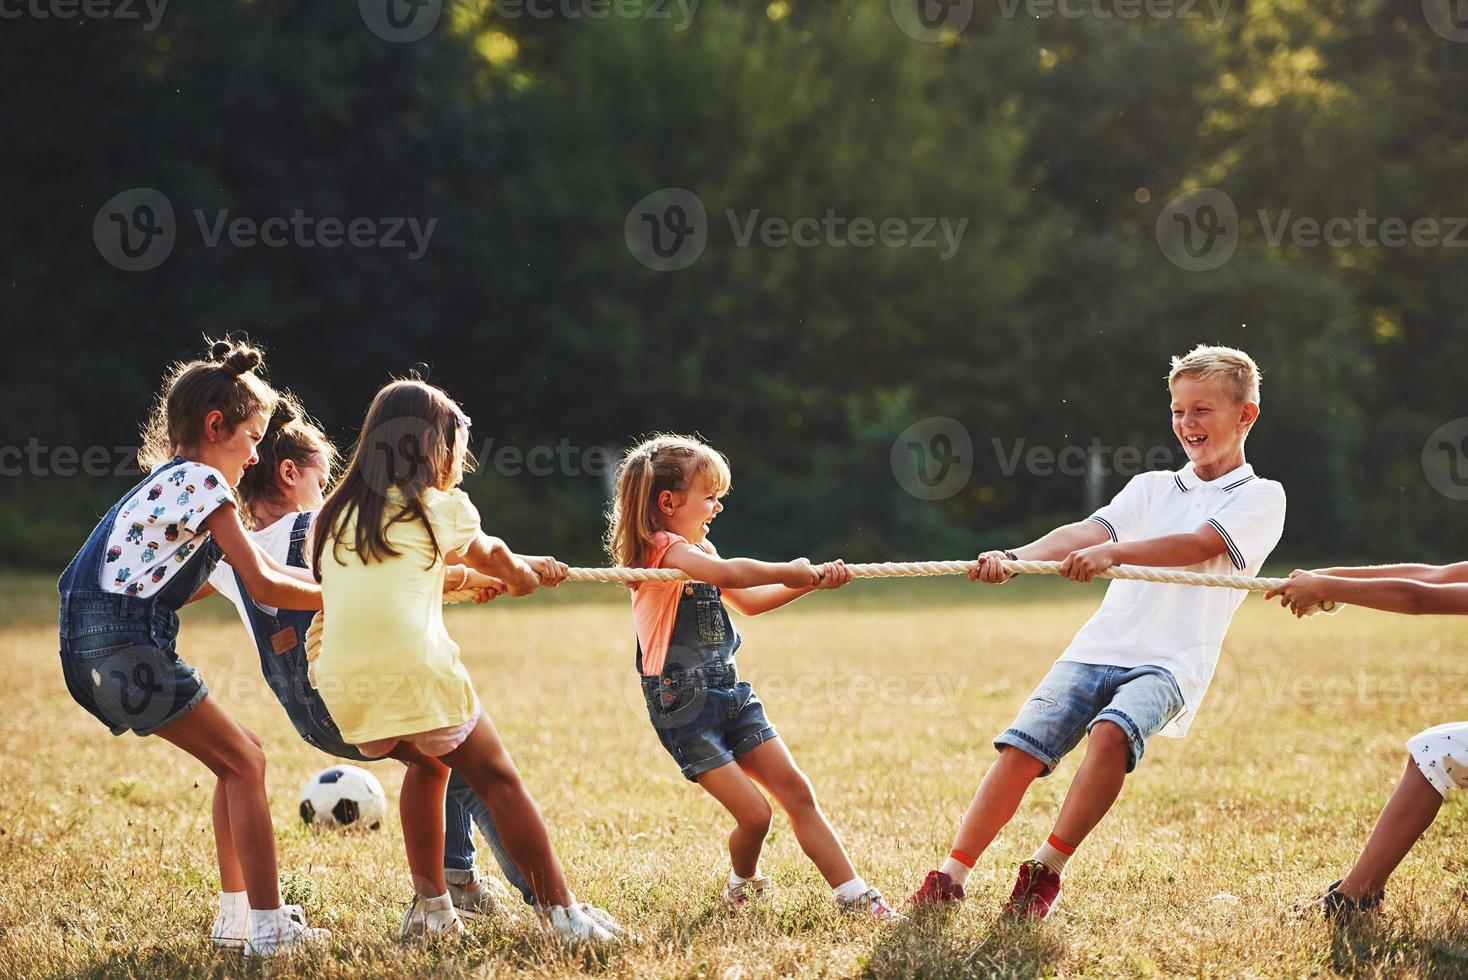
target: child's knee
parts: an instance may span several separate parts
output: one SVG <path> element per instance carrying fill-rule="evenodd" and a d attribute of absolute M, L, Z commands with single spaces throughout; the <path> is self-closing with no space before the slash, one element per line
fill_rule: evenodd
<path fill-rule="evenodd" d="M 771 827 L 773 815 L 772 810 L 767 802 L 761 801 L 761 804 L 749 808 L 738 817 L 738 825 L 745 833 L 754 834 L 762 838 L 767 835 Z"/>
<path fill-rule="evenodd" d="M 1131 747 L 1128 735 L 1117 723 L 1102 718 L 1092 726 L 1088 735 L 1088 753 L 1100 753 L 1109 758 L 1115 757 L 1125 764 L 1130 760 Z"/>
<path fill-rule="evenodd" d="M 265 776 L 266 760 L 262 746 L 257 742 L 244 737 L 222 756 L 216 775 L 222 779 L 228 778 L 263 784 Z"/>
<path fill-rule="evenodd" d="M 785 808 L 790 811 L 807 811 L 815 809 L 817 805 L 816 797 L 812 786 L 808 778 L 801 772 L 796 770 L 785 782 L 781 789 L 780 799 Z"/>
<path fill-rule="evenodd" d="M 999 764 L 1010 770 L 1024 774 L 1032 778 L 1037 777 L 1046 770 L 1046 764 L 1029 753 L 1013 745 L 1003 745 L 999 751 Z"/>

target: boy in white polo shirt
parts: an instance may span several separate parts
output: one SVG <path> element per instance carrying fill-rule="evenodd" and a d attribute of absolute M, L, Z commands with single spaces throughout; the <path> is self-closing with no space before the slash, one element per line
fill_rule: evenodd
<path fill-rule="evenodd" d="M 981 782 L 943 866 L 931 872 L 910 901 L 923 905 L 962 901 L 965 881 L 978 858 L 1013 816 L 1032 781 L 1049 773 L 1086 734 L 1088 746 L 1049 838 L 1022 867 L 1003 916 L 1014 919 L 1045 919 L 1055 908 L 1067 859 L 1110 809 L 1153 734 L 1182 737 L 1199 708 L 1213 674 L 1224 634 L 1245 591 L 1118 580 L 1110 583 L 1100 608 L 1078 633 L 1008 729 L 994 740 L 1000 755 Z M 1083 521 L 1063 526 L 1016 550 L 981 554 L 969 579 L 995 584 L 1007 581 L 1004 559 L 1063 560 L 1061 574 L 1084 583 L 1113 565 L 1167 566 L 1200 572 L 1255 575 L 1282 535 L 1286 497 L 1280 484 L 1256 476 L 1244 459 L 1244 442 L 1259 413 L 1259 371 L 1243 351 L 1202 345 L 1174 360 L 1169 377 L 1173 430 L 1190 462 L 1180 470 L 1149 472 L 1134 477 L 1109 504 Z"/>

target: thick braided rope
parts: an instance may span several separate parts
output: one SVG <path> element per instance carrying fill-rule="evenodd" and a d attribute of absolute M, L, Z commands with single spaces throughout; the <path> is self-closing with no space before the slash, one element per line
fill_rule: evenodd
<path fill-rule="evenodd" d="M 1099 573 L 1099 577 L 1136 580 L 1162 583 L 1242 589 L 1255 592 L 1263 592 L 1285 583 L 1287 579 L 1197 573 L 1172 569 L 1131 566 L 1116 566 Z M 921 577 L 965 574 L 975 565 L 972 560 L 895 562 L 852 564 L 846 566 L 855 578 Z M 573 582 L 626 583 L 655 581 L 692 581 L 690 575 L 675 569 L 611 568 L 571 568 L 566 580 Z M 1055 574 L 1062 563 L 1057 561 L 1004 561 L 1005 570 L 1015 574 Z M 461 602 L 474 598 L 472 589 L 445 593 L 445 602 Z"/>
<path fill-rule="evenodd" d="M 1241 589 L 1253 592 L 1264 592 L 1285 583 L 1288 579 L 1197 573 L 1172 569 L 1130 566 L 1116 566 L 1099 573 L 1098 577 L 1187 585 Z M 902 578 L 968 574 L 974 561 L 947 561 L 860 563 L 847 565 L 854 578 Z M 692 577 L 677 569 L 613 568 L 571 568 L 566 579 L 571 582 L 626 583 L 656 581 L 693 581 Z M 1006 561 L 1002 564 L 1006 571 L 1016 574 L 1056 574 L 1062 564 L 1057 561 Z M 314 663 L 321 644 L 322 619 L 319 612 L 310 625 L 306 639 L 311 681 L 315 686 Z M 444 593 L 444 603 L 470 602 L 475 596 L 475 590 L 457 590 Z M 1335 604 L 1327 604 L 1310 611 L 1335 613 L 1340 607 Z"/>

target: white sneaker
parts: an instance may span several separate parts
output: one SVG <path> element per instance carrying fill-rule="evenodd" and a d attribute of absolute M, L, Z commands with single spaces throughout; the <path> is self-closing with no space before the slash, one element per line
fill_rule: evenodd
<path fill-rule="evenodd" d="M 461 884 L 448 881 L 447 886 L 453 906 L 461 911 L 486 915 L 499 913 L 513 919 L 515 915 L 510 906 L 511 900 L 506 886 L 498 880 L 480 876 L 476 868 L 471 881 Z"/>
<path fill-rule="evenodd" d="M 411 903 L 400 924 L 399 939 L 405 942 L 432 941 L 461 935 L 466 931 L 448 894 L 431 898 L 415 894 Z"/>
<path fill-rule="evenodd" d="M 624 937 L 623 930 L 608 913 L 590 906 L 576 904 L 568 906 L 541 907 L 539 910 L 549 923 L 554 933 L 565 945 L 572 946 L 587 944 L 613 943 Z"/>
<path fill-rule="evenodd" d="M 741 910 L 751 902 L 760 900 L 764 898 L 766 890 L 770 885 L 770 877 L 763 875 L 759 875 L 734 886 L 726 883 L 722 898 L 724 906 L 730 910 Z"/>
<path fill-rule="evenodd" d="M 213 947 L 224 950 L 239 951 L 243 950 L 248 934 L 248 916 L 243 923 L 233 922 L 221 911 L 217 915 L 210 933 L 210 941 Z"/>
<path fill-rule="evenodd" d="M 249 939 L 243 945 L 243 956 L 272 956 L 308 948 L 325 946 L 330 936 L 330 930 L 307 927 L 302 907 L 298 905 L 284 905 L 281 909 L 282 915 L 268 917 L 274 920 L 273 924 L 267 919 L 268 913 L 264 914 L 251 910 Z"/>
<path fill-rule="evenodd" d="M 906 917 L 889 907 L 877 888 L 869 888 L 866 892 L 852 900 L 836 899 L 838 910 L 850 914 L 859 914 L 865 912 L 874 920 L 880 922 L 898 921 Z"/>

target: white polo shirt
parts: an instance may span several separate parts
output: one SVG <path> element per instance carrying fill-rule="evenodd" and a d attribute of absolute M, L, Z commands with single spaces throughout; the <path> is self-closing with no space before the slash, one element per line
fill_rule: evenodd
<path fill-rule="evenodd" d="M 1248 594 L 1242 590 L 1112 579 L 1099 609 L 1076 635 L 1059 660 L 1130 668 L 1151 665 L 1165 668 L 1175 675 L 1185 707 L 1160 733 L 1172 737 L 1183 737 L 1200 707 L 1216 667 L 1221 644 L 1235 610 Z M 1179 471 L 1153 471 L 1133 477 L 1111 502 L 1089 517 L 1104 527 L 1114 541 L 1132 541 L 1197 531 L 1206 522 L 1219 531 L 1228 547 L 1225 553 L 1184 569 L 1203 573 L 1255 575 L 1282 535 L 1286 506 L 1285 493 L 1280 483 L 1258 477 L 1247 463 L 1209 482 L 1198 479 L 1190 463 Z"/>

